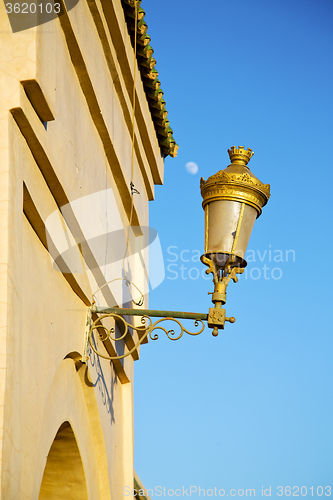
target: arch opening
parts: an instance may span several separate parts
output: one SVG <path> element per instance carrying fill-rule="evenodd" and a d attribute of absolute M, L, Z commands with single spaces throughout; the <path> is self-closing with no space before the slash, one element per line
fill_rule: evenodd
<path fill-rule="evenodd" d="M 51 446 L 44 471 L 38 500 L 74 500 L 78 499 L 83 500 L 88 500 L 88 496 L 86 483 L 82 461 L 76 439 L 70 423 L 66 420 L 60 427 Z"/>

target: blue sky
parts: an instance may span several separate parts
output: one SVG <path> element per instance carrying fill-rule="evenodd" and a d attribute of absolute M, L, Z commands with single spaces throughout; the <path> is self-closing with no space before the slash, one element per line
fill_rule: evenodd
<path fill-rule="evenodd" d="M 206 178 L 229 165 L 227 148 L 240 145 L 255 150 L 249 167 L 260 180 L 271 185 L 271 198 L 256 222 L 248 248 L 252 251 L 246 276 L 228 287 L 227 315 L 237 317 L 216 339 L 207 328 L 202 335 L 173 342 L 163 337 L 142 347 L 140 360 L 135 363 L 135 468 L 147 488 L 162 486 L 167 490 L 193 486 L 227 491 L 254 488 L 258 498 L 262 488 L 271 488 L 271 498 L 280 498 L 277 487 L 307 487 L 307 496 L 317 496 L 317 487 L 333 486 L 333 386 L 332 293 L 332 215 L 333 7 L 332 1 L 292 0 L 238 0 L 203 2 L 182 0 L 163 2 L 143 0 L 147 23 L 172 128 L 180 147 L 177 159 L 166 158 L 164 186 L 156 186 L 156 200 L 150 203 L 150 224 L 158 231 L 164 254 L 166 277 L 163 283 L 150 293 L 150 309 L 209 312 L 212 283 L 203 277 L 203 265 L 195 260 L 198 252 L 203 253 L 204 225 L 199 182 L 201 176 Z M 195 176 L 187 172 L 185 163 L 194 161 L 200 169 Z M 190 498 L 203 498 L 196 493 Z"/>

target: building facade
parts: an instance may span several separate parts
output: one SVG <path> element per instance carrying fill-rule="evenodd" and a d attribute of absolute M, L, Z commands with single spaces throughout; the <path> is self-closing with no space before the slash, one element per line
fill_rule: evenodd
<path fill-rule="evenodd" d="M 164 156 L 176 156 L 177 149 L 168 120 L 143 11 L 138 1 L 136 16 L 134 0 L 81 0 L 73 6 L 60 2 L 60 11 L 54 19 L 27 28 L 15 26 L 4 3 L 0 3 L 0 86 L 1 90 L 0 121 L 0 267 L 0 368 L 0 420 L 1 496 L 4 500 L 33 499 L 122 499 L 124 486 L 134 485 L 133 453 L 134 445 L 133 418 L 133 366 L 140 353 L 138 349 L 124 359 L 111 362 L 96 355 L 85 343 L 87 308 L 94 302 L 101 305 L 137 307 L 142 292 L 146 309 L 149 284 L 148 257 L 157 241 L 149 232 L 148 202 L 154 198 L 154 185 L 163 183 Z M 95 342 L 106 355 L 114 356 L 131 350 L 138 339 L 135 333 L 128 333 L 123 341 L 101 343 L 97 335 Z"/>

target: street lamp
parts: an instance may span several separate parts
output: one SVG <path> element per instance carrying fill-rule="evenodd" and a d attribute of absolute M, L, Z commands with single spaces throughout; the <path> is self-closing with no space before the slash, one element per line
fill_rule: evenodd
<path fill-rule="evenodd" d="M 236 274 L 241 274 L 248 263 L 244 258 L 246 250 L 256 218 L 262 213 L 262 208 L 267 202 L 270 196 L 270 186 L 259 181 L 251 172 L 247 165 L 254 153 L 250 150 L 241 146 L 237 148 L 233 147 L 228 151 L 231 163 L 227 168 L 210 177 L 205 182 L 202 177 L 200 184 L 205 214 L 205 252 L 201 257 L 201 261 L 208 266 L 206 274 L 213 273 L 214 291 L 212 295 L 212 301 L 216 307 L 210 309 L 208 320 L 208 326 L 213 328 L 213 335 L 217 337 L 218 329 L 223 329 L 226 320 L 233 323 L 235 318 L 225 318 L 225 310 L 220 307 L 226 303 L 226 289 L 230 280 L 237 282 Z"/>
<path fill-rule="evenodd" d="M 235 318 L 226 316 L 226 311 L 222 307 L 226 302 L 226 290 L 230 280 L 238 281 L 236 274 L 241 274 L 246 266 L 245 253 L 255 221 L 260 215 L 270 196 L 270 186 L 259 181 L 252 173 L 247 165 L 254 153 L 249 149 L 233 147 L 228 151 L 231 163 L 227 168 L 216 173 L 205 181 L 201 178 L 200 184 L 203 201 L 202 205 L 205 212 L 205 250 L 200 260 L 209 268 L 205 272 L 213 274 L 214 291 L 212 295 L 213 308 L 210 308 L 208 314 L 136 309 L 99 307 L 93 304 L 88 310 L 85 347 L 83 362 L 88 359 L 88 345 L 101 357 L 112 360 L 124 358 L 129 355 L 148 337 L 153 340 L 159 339 L 156 330 L 163 330 L 170 340 L 178 340 L 186 333 L 192 335 L 199 335 L 204 329 L 203 321 L 207 321 L 209 327 L 213 329 L 212 335 L 217 337 L 219 329 L 224 329 L 226 320 L 234 324 Z M 102 342 L 111 341 L 115 342 L 124 339 L 128 333 L 129 329 L 137 331 L 140 340 L 133 348 L 123 355 L 112 357 L 98 351 L 96 344 L 93 340 L 93 335 L 96 330 Z M 122 326 L 122 336 L 115 337 L 115 326 L 108 328 L 102 322 L 111 317 Z M 184 328 L 179 319 L 192 319 L 199 330 L 195 332 L 191 332 Z M 174 321 L 180 328 L 180 332 L 177 336 L 174 330 L 168 330 L 162 326 L 164 321 Z M 125 320 L 123 316 L 141 316 L 141 326 L 135 326 Z M 153 322 L 151 318 L 160 318 Z"/>

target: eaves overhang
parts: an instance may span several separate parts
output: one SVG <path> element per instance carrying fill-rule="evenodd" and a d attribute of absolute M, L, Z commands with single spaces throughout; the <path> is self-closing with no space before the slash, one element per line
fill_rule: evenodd
<path fill-rule="evenodd" d="M 161 152 L 164 157 L 168 156 L 176 157 L 179 146 L 173 137 L 173 130 L 171 129 L 166 108 L 166 103 L 163 97 L 163 91 L 160 86 L 161 84 L 158 78 L 158 72 L 155 68 L 156 60 L 153 56 L 154 51 L 150 43 L 151 39 L 147 32 L 148 26 L 144 20 L 145 12 L 141 7 L 141 0 L 137 1 L 137 25 L 135 26 L 135 0 L 121 0 L 125 15 L 127 25 L 133 48 L 135 41 L 135 29 L 137 30 L 137 45 L 136 49 L 138 66 L 140 71 L 143 85 L 157 137 Z"/>

